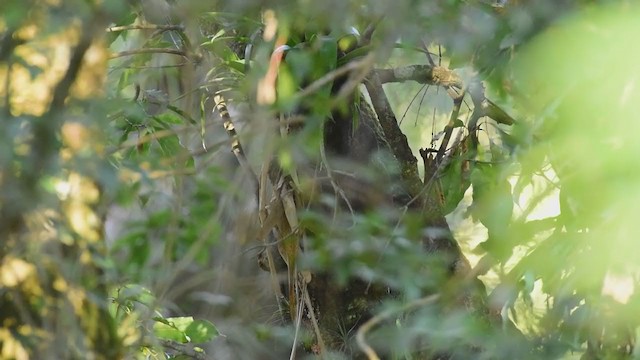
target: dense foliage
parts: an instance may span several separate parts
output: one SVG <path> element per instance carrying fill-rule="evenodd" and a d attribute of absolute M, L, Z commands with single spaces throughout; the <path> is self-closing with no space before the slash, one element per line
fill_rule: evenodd
<path fill-rule="evenodd" d="M 634 108 L 640 101 L 640 52 L 633 46 L 640 31 L 639 7 L 631 1 L 343 1 L 327 1 L 8 0 L 0 8 L 0 358 L 15 359 L 218 359 L 342 358 L 393 359 L 619 359 L 637 357 L 636 339 L 640 325 L 635 211 L 640 198 L 640 173 L 633 163 L 640 153 L 638 117 Z"/>

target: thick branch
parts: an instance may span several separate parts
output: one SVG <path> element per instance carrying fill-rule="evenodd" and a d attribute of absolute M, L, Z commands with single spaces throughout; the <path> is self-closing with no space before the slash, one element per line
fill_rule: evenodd
<path fill-rule="evenodd" d="M 13 50 L 18 46 L 24 43 L 25 41 L 15 36 L 16 28 L 12 28 L 5 31 L 4 35 L 0 39 L 0 62 L 3 62 L 9 58 L 13 54 Z"/>
<path fill-rule="evenodd" d="M 407 184 L 411 196 L 418 196 L 421 191 L 423 185 L 419 176 L 417 164 L 417 160 L 413 154 L 409 145 L 406 137 L 400 129 L 395 115 L 383 89 L 378 74 L 374 72 L 370 76 L 364 83 L 371 99 L 372 104 L 384 133 L 394 155 L 400 164 L 403 178 Z"/>
<path fill-rule="evenodd" d="M 118 52 L 110 55 L 110 59 L 121 57 L 137 55 L 141 54 L 158 53 L 163 53 L 181 56 L 183 57 L 187 57 L 187 55 L 184 51 L 176 49 L 170 48 L 142 48 L 140 49 L 130 50 Z"/>
<path fill-rule="evenodd" d="M 379 69 L 374 71 L 379 77 L 381 83 L 415 81 L 420 83 L 447 87 L 454 86 L 459 88 L 463 88 L 463 82 L 461 78 L 451 70 L 441 66 L 419 65 L 410 65 L 407 66 L 389 69 Z"/>
<path fill-rule="evenodd" d="M 50 112 L 54 112 L 59 110 L 63 107 L 65 99 L 68 97 L 69 91 L 77 76 L 80 70 L 84 56 L 86 52 L 92 43 L 95 31 L 87 31 L 87 28 L 83 28 L 83 35 L 72 54 L 67 70 L 63 77 L 57 84 L 53 93 L 53 98 L 50 105 Z"/>
<path fill-rule="evenodd" d="M 463 81 L 456 73 L 449 69 L 441 66 L 421 65 L 411 65 L 407 66 L 389 69 L 378 69 L 373 72 L 378 75 L 381 84 L 396 82 L 415 81 L 419 83 L 447 87 L 456 87 L 464 90 L 466 84 Z M 485 98 L 482 102 L 479 102 L 483 115 L 489 117 L 500 124 L 511 125 L 515 123 L 515 120 L 497 105 Z M 484 90 L 482 90 L 482 96 L 484 96 Z M 456 96 L 452 95 L 455 101 Z"/>

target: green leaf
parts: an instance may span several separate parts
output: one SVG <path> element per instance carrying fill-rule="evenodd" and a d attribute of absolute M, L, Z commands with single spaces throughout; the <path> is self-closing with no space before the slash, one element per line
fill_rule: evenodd
<path fill-rule="evenodd" d="M 167 156 L 178 155 L 183 149 L 177 136 L 169 136 L 157 140 L 163 154 Z"/>
<path fill-rule="evenodd" d="M 207 342 L 213 339 L 219 335 L 219 331 L 217 329 L 214 324 L 206 320 L 195 320 L 190 323 L 185 330 L 185 334 L 190 338 L 192 343 L 202 343 Z"/>
<path fill-rule="evenodd" d="M 338 66 L 341 66 L 356 58 L 361 57 L 366 55 L 372 50 L 372 46 L 364 46 L 355 49 L 347 53 L 347 54 L 340 58 L 340 59 L 337 63 Z"/>
<path fill-rule="evenodd" d="M 335 69 L 337 65 L 337 43 L 335 38 L 328 36 L 322 36 L 318 38 L 319 44 L 318 53 L 315 59 L 315 67 L 316 71 L 320 71 L 318 78 Z M 326 84 L 319 92 L 320 96 L 324 99 L 328 100 L 331 95 L 332 84 Z"/>
<path fill-rule="evenodd" d="M 276 85 L 278 97 L 277 98 L 278 106 L 281 110 L 286 111 L 290 111 L 294 109 L 296 102 L 294 96 L 298 89 L 298 85 L 295 80 L 288 66 L 283 63 L 280 67 Z"/>
<path fill-rule="evenodd" d="M 225 65 L 231 69 L 244 74 L 246 69 L 246 59 L 232 59 L 230 60 L 225 62 Z"/>
<path fill-rule="evenodd" d="M 164 340 L 177 341 L 175 342 L 185 343 L 189 342 L 189 339 L 181 328 L 185 329 L 193 320 L 191 317 L 186 317 L 182 318 L 169 318 L 165 319 L 161 318 L 155 318 L 156 322 L 153 326 L 153 330 L 155 335 L 159 338 Z"/>
<path fill-rule="evenodd" d="M 147 226 L 150 228 L 160 228 L 164 226 L 171 221 L 171 219 L 174 214 L 169 210 L 160 210 L 150 215 L 147 221 Z"/>
<path fill-rule="evenodd" d="M 183 343 L 203 343 L 211 340 L 220 334 L 217 329 L 211 322 L 204 320 L 194 320 L 193 317 L 173 317 L 167 318 L 155 317 L 156 322 L 153 327 L 155 335 L 161 339 L 175 341 Z"/>
<path fill-rule="evenodd" d="M 306 44 L 298 44 L 297 46 L 287 51 L 284 63 L 286 63 L 287 68 L 297 83 L 297 85 L 301 85 L 310 77 L 310 73 L 313 68 L 312 55 L 307 48 Z"/>
<path fill-rule="evenodd" d="M 511 221 L 513 210 L 513 198 L 510 184 L 507 178 L 507 173 L 500 166 L 496 166 L 489 164 L 477 164 L 471 174 L 471 182 L 473 186 L 473 203 L 471 208 L 474 218 L 478 220 L 487 228 L 489 235 L 487 241 L 479 246 L 501 260 L 506 259 L 511 253 L 511 245 L 507 244 L 508 232 Z"/>
<path fill-rule="evenodd" d="M 443 193 L 445 198 L 444 213 L 447 214 L 454 210 L 463 198 L 466 191 L 470 187 L 470 182 L 463 172 L 463 167 L 466 160 L 461 156 L 457 156 L 452 161 L 443 172 L 443 173 L 440 179 Z"/>

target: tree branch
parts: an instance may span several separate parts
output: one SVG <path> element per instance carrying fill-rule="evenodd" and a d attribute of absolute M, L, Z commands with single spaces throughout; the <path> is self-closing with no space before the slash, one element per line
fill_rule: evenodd
<path fill-rule="evenodd" d="M 110 55 L 110 59 L 141 54 L 156 53 L 163 53 L 176 55 L 180 56 L 187 57 L 187 55 L 184 51 L 176 49 L 170 48 L 143 48 L 141 49 L 129 50 L 115 53 Z"/>
<path fill-rule="evenodd" d="M 4 62 L 13 54 L 13 50 L 18 46 L 24 43 L 25 40 L 15 36 L 16 28 L 10 28 L 4 32 L 4 35 L 0 39 L 0 62 Z"/>
<path fill-rule="evenodd" d="M 110 27 L 105 30 L 108 32 L 116 32 L 132 30 L 141 30 L 145 29 L 154 30 L 165 30 L 163 31 L 175 30 L 184 31 L 184 25 L 168 25 L 146 24 L 138 24 L 136 25 L 116 26 Z"/>
<path fill-rule="evenodd" d="M 394 155 L 400 164 L 403 179 L 407 182 L 408 189 L 412 197 L 419 195 L 423 185 L 418 173 L 417 160 L 413 154 L 409 145 L 406 137 L 400 129 L 395 115 L 383 89 L 378 74 L 374 71 L 365 81 L 365 85 L 371 99 L 372 104 L 384 133 Z"/>
<path fill-rule="evenodd" d="M 389 69 L 378 69 L 374 71 L 379 77 L 381 83 L 415 81 L 419 83 L 446 87 L 455 86 L 453 87 L 463 88 L 464 84 L 461 78 L 451 70 L 441 66 L 421 65 L 410 65 L 407 66 Z"/>
<path fill-rule="evenodd" d="M 358 46 L 360 47 L 365 46 L 370 44 L 373 34 L 376 30 L 377 26 L 381 21 L 384 17 L 380 17 L 369 24 L 362 34 L 358 42 Z"/>
<path fill-rule="evenodd" d="M 333 70 L 329 72 L 306 87 L 297 93 L 297 97 L 302 98 L 308 96 L 318 91 L 328 84 L 332 82 L 339 77 L 345 74 L 360 68 L 366 63 L 362 60 L 350 62 Z"/>
<path fill-rule="evenodd" d="M 381 84 L 397 82 L 414 81 L 419 83 L 440 86 L 447 88 L 452 87 L 462 89 L 466 88 L 469 84 L 465 84 L 461 77 L 451 70 L 447 68 L 439 66 L 423 65 L 410 65 L 407 66 L 389 69 L 377 69 L 373 71 L 378 75 Z M 511 125 L 515 123 L 514 119 L 497 105 L 488 99 L 484 98 L 484 89 L 482 89 L 482 94 L 483 100 L 478 103 L 482 112 L 483 116 L 487 116 L 500 124 Z M 455 99 L 459 96 L 450 92 L 450 95 Z M 479 80 L 473 80 L 478 82 Z"/>
<path fill-rule="evenodd" d="M 451 114 L 449 122 L 445 128 L 445 134 L 439 149 L 437 153 L 436 159 L 436 163 L 439 164 L 442 159 L 443 159 L 454 128 L 455 121 L 458 117 L 460 109 L 465 93 L 464 90 L 458 97 L 454 99 L 454 107 Z"/>

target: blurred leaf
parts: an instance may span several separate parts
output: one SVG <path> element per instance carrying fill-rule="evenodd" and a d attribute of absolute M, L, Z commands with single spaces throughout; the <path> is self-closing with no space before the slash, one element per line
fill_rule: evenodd
<path fill-rule="evenodd" d="M 454 157 L 443 172 L 439 180 L 441 184 L 443 193 L 445 198 L 444 213 L 448 214 L 453 211 L 464 197 L 464 195 L 471 184 L 468 173 L 464 170 L 468 163 L 465 153 Z"/>
<path fill-rule="evenodd" d="M 165 318 L 155 317 L 156 322 L 153 326 L 154 332 L 158 338 L 183 343 L 201 343 L 208 342 L 220 334 L 215 326 L 210 322 L 205 320 L 194 320 L 193 317 L 175 317 Z"/>
<path fill-rule="evenodd" d="M 194 320 L 189 324 L 185 330 L 185 334 L 190 338 L 192 343 L 204 343 L 209 341 L 213 339 L 219 335 L 217 328 L 210 322 L 206 320 Z"/>
<path fill-rule="evenodd" d="M 455 119 L 452 127 L 455 128 L 462 127 L 466 126 L 464 124 L 464 121 L 460 119 Z"/>
<path fill-rule="evenodd" d="M 504 260 L 510 256 L 513 246 L 507 236 L 508 231 L 511 221 L 513 209 L 513 199 L 511 191 L 511 186 L 504 171 L 501 167 L 490 164 L 485 164 L 477 163 L 471 173 L 471 182 L 473 186 L 473 202 L 471 206 L 471 210 L 474 217 L 482 223 L 488 230 L 488 239 L 480 245 L 481 247 L 499 260 Z"/>
<path fill-rule="evenodd" d="M 168 318 L 166 319 L 157 317 L 153 319 L 156 321 L 153 326 L 154 335 L 161 339 L 179 342 L 180 343 L 188 343 L 190 340 L 184 332 L 186 328 L 194 319 L 190 317 L 184 318 Z"/>
<path fill-rule="evenodd" d="M 243 59 L 230 59 L 232 60 L 228 60 L 224 63 L 231 69 L 240 73 L 245 73 L 246 69 L 246 62 L 249 60 Z"/>

